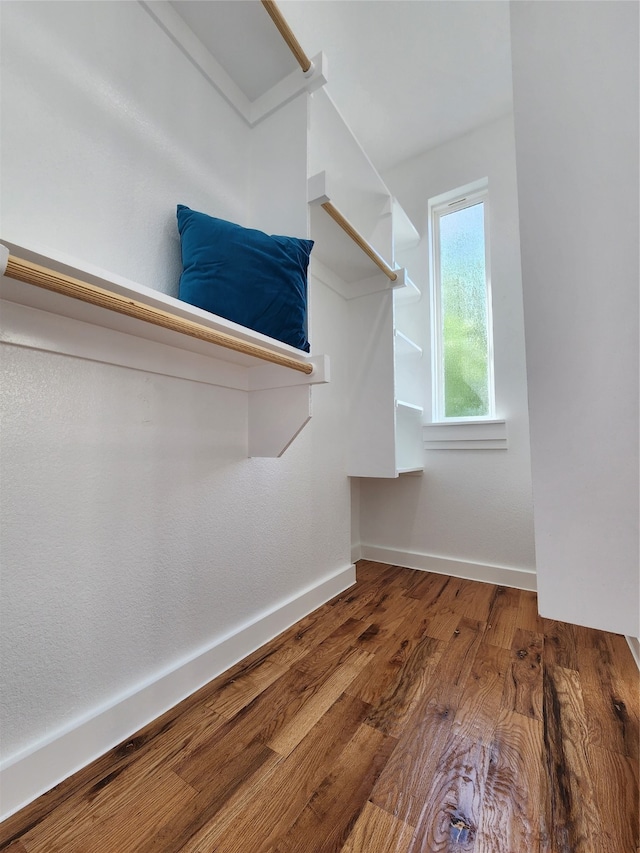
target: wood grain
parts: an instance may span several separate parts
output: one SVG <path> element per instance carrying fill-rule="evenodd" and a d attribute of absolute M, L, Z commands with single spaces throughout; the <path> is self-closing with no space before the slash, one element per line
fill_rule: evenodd
<path fill-rule="evenodd" d="M 195 848 L 205 845 L 219 853 L 233 853 L 245 849 L 257 853 L 267 852 L 289 830 L 311 798 L 317 788 L 354 736 L 370 707 L 358 700 L 344 695 L 336 702 L 289 756 L 281 760 L 268 776 L 257 779 L 255 791 L 251 786 L 236 793 L 218 814 L 215 822 L 206 827 L 190 841 L 190 845 Z"/>
<path fill-rule="evenodd" d="M 543 620 L 538 611 L 537 596 L 535 592 L 524 590 L 520 590 L 520 598 L 518 608 L 517 624 L 520 629 L 534 633 L 540 634 L 544 634 L 544 625 Z"/>
<path fill-rule="evenodd" d="M 578 675 L 575 671 L 556 666 L 547 666 L 544 672 L 544 752 L 547 788 L 545 819 L 546 832 L 552 840 L 552 849 L 558 853 L 596 853 L 600 850 L 601 824 L 595 800 L 595 790 L 586 751 L 587 730 Z"/>
<path fill-rule="evenodd" d="M 441 613 L 443 608 L 451 599 L 455 598 L 456 580 L 447 576 L 424 572 L 421 577 L 415 579 L 406 595 L 420 601 L 423 616 Z"/>
<path fill-rule="evenodd" d="M 475 584 L 471 587 L 466 587 L 472 597 L 466 615 L 481 622 L 487 623 L 497 588 L 494 584 Z"/>
<path fill-rule="evenodd" d="M 499 717 L 490 749 L 489 767 L 486 781 L 484 803 L 478 833 L 477 848 L 482 851 L 541 853 L 541 818 L 539 797 L 535 795 L 542 785 L 543 726 L 540 721 L 510 710 L 503 710 Z"/>
<path fill-rule="evenodd" d="M 50 853 L 101 853 L 105 850 L 135 850 L 189 805 L 197 793 L 173 772 L 164 769 L 147 775 L 134 765 L 121 774 L 113 784 L 88 793 L 78 803 L 67 803 L 61 807 L 56 817 L 54 830 L 49 822 L 43 822 L 24 836 L 23 841 L 28 851 L 46 851 Z M 139 804 L 142 797 L 145 804 L 144 810 Z M 135 847 L 130 840 L 135 837 Z"/>
<path fill-rule="evenodd" d="M 566 669 L 578 670 L 578 663 L 576 641 L 576 627 L 568 623 L 543 619 L 544 637 L 544 664 L 555 664 Z"/>
<path fill-rule="evenodd" d="M 341 849 L 341 853 L 368 853 L 388 851 L 395 853 L 407 853 L 414 833 L 413 828 L 393 817 L 383 810 L 367 801 L 345 845 Z"/>
<path fill-rule="evenodd" d="M 415 834 L 409 849 L 411 853 L 440 853 L 446 851 L 473 851 L 482 810 L 485 786 L 491 754 L 488 747 L 469 739 L 452 735 L 448 739 L 438 763 L 438 772 L 430 776 L 430 784 L 422 801 Z"/>
<path fill-rule="evenodd" d="M 261 665 L 248 672 L 228 681 L 220 690 L 210 704 L 211 708 L 227 719 L 231 719 L 265 689 L 287 672 L 287 666 L 268 660 Z"/>
<path fill-rule="evenodd" d="M 587 724 L 589 743 L 628 756 L 638 762 L 640 733 L 638 728 L 637 699 L 617 673 L 615 663 L 617 657 L 606 635 L 599 636 L 583 628 L 576 628 L 579 639 L 577 654 Z"/>
<path fill-rule="evenodd" d="M 326 638 L 295 663 L 294 667 L 297 672 L 304 674 L 306 678 L 320 678 L 340 667 L 356 648 L 360 648 L 369 643 L 375 647 L 371 625 L 351 617 L 340 625 Z"/>
<path fill-rule="evenodd" d="M 506 650 L 487 644 L 483 641 L 479 645 L 463 690 L 454 719 L 454 731 L 456 736 L 474 740 L 487 746 L 491 741 L 502 704 L 505 679 L 509 663 L 509 656 Z"/>
<path fill-rule="evenodd" d="M 44 838 L 57 833 L 59 825 L 64 825 L 68 811 L 72 814 L 87 800 L 91 802 L 98 791 L 105 789 L 105 796 L 110 796 L 111 787 L 128 768 L 137 764 L 146 773 L 151 773 L 178 752 L 194 746 L 203 738 L 209 738 L 213 730 L 224 723 L 224 719 L 200 703 L 209 692 L 204 689 L 188 699 L 78 773 L 66 780 L 0 825 L 0 850 L 4 850 L 9 843 L 18 836 L 25 837 L 34 830 L 41 831 Z M 31 850 L 38 850 L 32 841 Z"/>
<path fill-rule="evenodd" d="M 310 839 L 321 839 L 321 843 L 316 843 L 316 850 L 335 850 L 343 846 L 374 785 L 396 744 L 395 740 L 366 725 L 362 724 L 329 773 L 319 785 L 307 805 L 289 831 L 273 849 L 275 853 L 308 853 Z"/>
<path fill-rule="evenodd" d="M 511 652 L 511 660 L 508 675 L 505 681 L 503 700 L 503 707 L 542 721 L 543 707 L 542 661 L 543 645 L 543 635 L 519 628 L 515 631 Z"/>
<path fill-rule="evenodd" d="M 490 603 L 489 612 L 487 619 L 487 628 L 484 638 L 484 642 L 502 647 L 509 650 L 512 644 L 519 610 L 520 596 L 520 591 L 507 587 L 499 586 L 495 588 L 493 597 Z"/>
<path fill-rule="evenodd" d="M 600 813 L 607 816 L 601 823 L 600 848 L 601 853 L 621 853 L 635 850 L 640 843 L 640 823 L 638 789 L 638 763 L 626 757 L 599 747 L 588 747 L 587 755 L 592 772 L 595 790 L 595 797 Z"/>
<path fill-rule="evenodd" d="M 448 645 L 434 670 L 427 690 L 409 718 L 395 750 L 372 792 L 371 801 L 391 814 L 413 826 L 417 825 L 424 801 L 428 794 L 431 778 L 439 772 L 440 761 L 449 740 L 458 703 L 475 658 L 482 634 L 480 623 L 475 623 L 470 620 L 461 620 L 461 626 Z"/>
<path fill-rule="evenodd" d="M 387 734 L 398 737 L 403 730 L 407 720 L 425 692 L 442 653 L 444 644 L 430 637 L 424 636 L 403 660 L 401 649 L 396 657 L 392 658 L 391 664 L 396 666 L 395 676 L 386 680 L 386 685 L 371 702 L 373 707 L 366 719 L 367 724 L 379 729 Z"/>
<path fill-rule="evenodd" d="M 344 662 L 291 718 L 268 741 L 269 745 L 275 752 L 285 756 L 291 752 L 334 703 L 369 661 L 370 657 L 367 653 L 359 652 L 353 652 Z"/>
<path fill-rule="evenodd" d="M 348 688 L 349 693 L 375 705 L 368 719 L 369 724 L 389 734 L 396 734 L 401 722 L 415 702 L 418 695 L 426 688 L 430 675 L 442 652 L 443 644 L 427 635 L 427 620 L 412 615 L 404 619 L 385 643 L 380 646 L 373 658 Z M 410 604 L 410 613 L 413 608 Z"/>
<path fill-rule="evenodd" d="M 534 594 L 365 561 L 358 565 L 358 586 L 338 595 L 82 771 L 0 825 L 0 850 L 15 853 L 331 853 L 407 853 L 447 851 L 486 853 L 635 853 L 638 845 L 638 759 L 639 675 L 624 638 L 539 617 Z"/>

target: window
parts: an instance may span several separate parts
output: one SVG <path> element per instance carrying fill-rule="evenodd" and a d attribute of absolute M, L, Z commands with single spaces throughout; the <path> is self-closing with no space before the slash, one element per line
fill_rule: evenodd
<path fill-rule="evenodd" d="M 486 181 L 430 200 L 432 336 L 433 421 L 491 419 L 495 417 L 488 225 L 488 189 Z"/>

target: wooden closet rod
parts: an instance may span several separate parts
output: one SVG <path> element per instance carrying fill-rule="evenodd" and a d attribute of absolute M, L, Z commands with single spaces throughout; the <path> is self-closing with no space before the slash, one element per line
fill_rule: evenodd
<path fill-rule="evenodd" d="M 303 72 L 308 72 L 312 65 L 311 61 L 307 56 L 274 0 L 262 0 L 262 4 L 280 33 L 299 64 Z"/>
<path fill-rule="evenodd" d="M 313 365 L 290 356 L 272 351 L 262 346 L 207 327 L 196 322 L 176 316 L 168 312 L 71 277 L 31 262 L 9 255 L 4 275 L 8 277 L 99 306 L 212 344 L 307 374 L 313 373 Z"/>
<path fill-rule="evenodd" d="M 398 276 L 381 257 L 359 233 L 353 226 L 329 200 L 320 205 L 362 250 L 381 270 L 391 281 L 396 281 Z"/>

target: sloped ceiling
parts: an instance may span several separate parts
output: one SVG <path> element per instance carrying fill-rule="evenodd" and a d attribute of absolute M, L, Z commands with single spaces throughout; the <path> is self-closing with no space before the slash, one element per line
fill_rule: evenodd
<path fill-rule="evenodd" d="M 252 102 L 299 66 L 289 50 L 283 48 L 284 41 L 260 2 L 245 0 L 173 0 L 170 5 L 174 8 L 248 98 Z"/>
<path fill-rule="evenodd" d="M 378 169 L 382 170 L 511 112 L 512 97 L 509 4 L 500 0 L 385 0 L 281 0 L 280 7 L 309 56 L 323 49 L 329 61 L 329 92 Z"/>
<path fill-rule="evenodd" d="M 504 0 L 281 0 L 277 3 L 309 57 L 323 51 L 328 59 L 329 93 L 380 172 L 508 113 L 512 107 L 509 3 Z M 174 7 L 252 101 L 297 65 L 277 44 L 280 37 L 260 3 L 243 0 L 173 0 Z"/>

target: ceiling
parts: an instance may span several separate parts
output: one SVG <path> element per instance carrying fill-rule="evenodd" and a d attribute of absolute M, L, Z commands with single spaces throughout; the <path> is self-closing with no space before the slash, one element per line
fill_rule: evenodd
<path fill-rule="evenodd" d="M 328 56 L 330 94 L 376 166 L 382 170 L 510 112 L 512 100 L 509 3 L 500 0 L 284 0 L 279 5 L 306 52 L 312 56 L 322 49 Z"/>
<path fill-rule="evenodd" d="M 509 4 L 506 0 L 279 0 L 278 5 L 308 56 L 323 52 L 329 61 L 327 90 L 378 170 L 383 170 L 509 113 L 512 105 Z M 251 99 L 297 65 L 291 56 L 278 45 L 280 36 L 260 4 L 233 0 L 174 0 L 172 4 Z M 229 32 L 251 33 L 251 62 L 240 61 L 239 44 L 229 37 Z M 245 18 L 240 29 L 238 19 Z"/>

